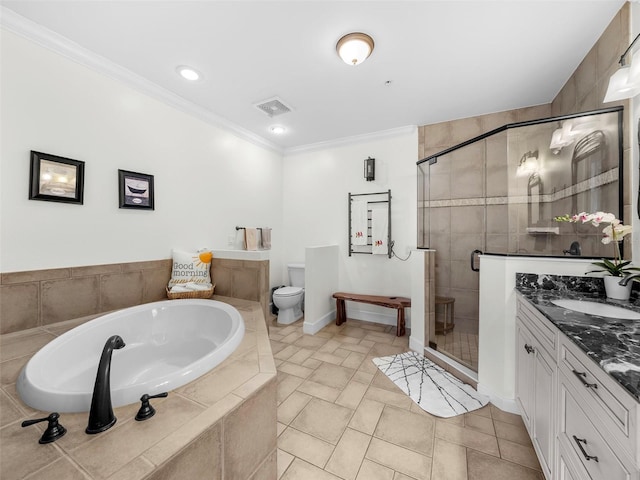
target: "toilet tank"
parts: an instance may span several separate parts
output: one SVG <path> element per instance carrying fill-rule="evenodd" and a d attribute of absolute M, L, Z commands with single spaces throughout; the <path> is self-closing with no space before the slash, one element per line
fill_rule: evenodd
<path fill-rule="evenodd" d="M 296 263 L 294 264 L 288 264 L 289 279 L 292 286 L 297 287 L 304 287 L 305 283 L 305 265 L 300 263 Z"/>

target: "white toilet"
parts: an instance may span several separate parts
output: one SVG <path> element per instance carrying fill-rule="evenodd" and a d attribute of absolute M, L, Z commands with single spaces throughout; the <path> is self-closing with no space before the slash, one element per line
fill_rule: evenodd
<path fill-rule="evenodd" d="M 289 278 L 291 285 L 277 289 L 273 294 L 273 301 L 275 305 L 279 309 L 277 320 L 278 324 L 288 325 L 303 317 L 304 286 L 305 276 L 305 264 L 288 264 Z"/>

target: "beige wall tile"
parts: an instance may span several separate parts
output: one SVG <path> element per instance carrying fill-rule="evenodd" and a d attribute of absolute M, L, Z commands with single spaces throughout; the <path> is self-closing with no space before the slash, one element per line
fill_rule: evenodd
<path fill-rule="evenodd" d="M 142 302 L 145 303 L 163 300 L 167 299 L 166 291 L 166 287 L 170 278 L 171 272 L 171 268 L 156 268 L 152 269 L 149 269 L 142 272 L 143 285 L 142 298 Z"/>
<path fill-rule="evenodd" d="M 201 478 L 205 478 L 213 480 L 222 479 L 222 436 L 220 423 L 208 430 L 193 442 L 187 446 L 167 463 L 159 467 L 149 478 L 149 480 L 171 480 L 177 478 L 194 479 Z"/>
<path fill-rule="evenodd" d="M 254 473 L 248 480 L 277 480 L 278 476 L 277 463 L 277 453 L 275 449 L 267 458 L 258 468 Z"/>
<path fill-rule="evenodd" d="M 24 283 L 20 284 L 9 284 L 0 286 L 0 334 L 4 334 L 18 331 L 33 328 L 39 325 L 39 304 L 40 300 L 39 287 L 38 283 Z"/>
<path fill-rule="evenodd" d="M 70 268 L 71 276 L 72 277 L 95 276 L 107 274 L 117 274 L 122 273 L 124 264 L 106 264 L 104 265 L 95 265 L 75 267 Z"/>
<path fill-rule="evenodd" d="M 98 277 L 92 276 L 42 282 L 41 291 L 42 296 L 41 305 L 42 322 L 46 325 L 97 313 L 104 310 L 100 310 L 100 285 Z"/>
<path fill-rule="evenodd" d="M 47 280 L 70 278 L 71 274 L 71 270 L 67 268 L 63 268 L 59 269 L 51 269 L 16 272 L 2 273 L 0 276 L 0 283 L 4 285 L 19 283 L 37 282 Z"/>
<path fill-rule="evenodd" d="M 101 276 L 100 281 L 100 311 L 108 311 L 138 305 L 142 303 L 143 295 L 143 276 L 141 272 L 131 272 L 122 274 L 106 275 Z"/>
<path fill-rule="evenodd" d="M 276 382 L 273 381 L 253 397 L 249 398 L 224 420 L 224 455 L 225 477 L 242 479 L 246 478 L 276 449 Z"/>

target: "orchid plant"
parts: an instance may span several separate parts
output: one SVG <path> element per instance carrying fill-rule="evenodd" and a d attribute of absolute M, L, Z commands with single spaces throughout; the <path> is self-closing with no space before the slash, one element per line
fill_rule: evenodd
<path fill-rule="evenodd" d="M 622 277 L 634 271 L 640 271 L 640 268 L 629 266 L 631 261 L 623 261 L 621 257 L 619 243 L 628 234 L 632 232 L 632 227 L 624 224 L 611 213 L 600 212 L 590 213 L 583 212 L 572 216 L 568 215 L 555 217 L 554 220 L 559 222 L 584 223 L 590 222 L 593 226 L 598 227 L 602 224 L 608 224 L 602 231 L 603 234 L 602 243 L 607 244 L 613 243 L 614 249 L 614 257 L 613 261 L 603 258 L 601 262 L 594 262 L 592 264 L 601 268 L 587 273 L 602 272 L 607 272 L 610 276 Z"/>

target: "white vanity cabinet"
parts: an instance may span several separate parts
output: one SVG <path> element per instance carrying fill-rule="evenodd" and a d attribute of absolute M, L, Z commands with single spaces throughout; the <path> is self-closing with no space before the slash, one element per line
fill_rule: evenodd
<path fill-rule="evenodd" d="M 535 315 L 530 306 L 523 302 L 519 302 L 517 320 L 517 332 L 516 369 L 517 375 L 516 390 L 516 398 L 522 412 L 523 420 L 531 438 L 545 476 L 550 480 L 552 476 L 555 453 L 555 396 L 557 369 L 556 363 L 557 335 L 546 323 L 536 320 Z"/>
<path fill-rule="evenodd" d="M 516 398 L 544 473 L 548 480 L 640 480 L 640 456 L 638 438 L 638 402 L 618 383 L 527 301 L 518 295 L 517 310 L 517 367 Z"/>

